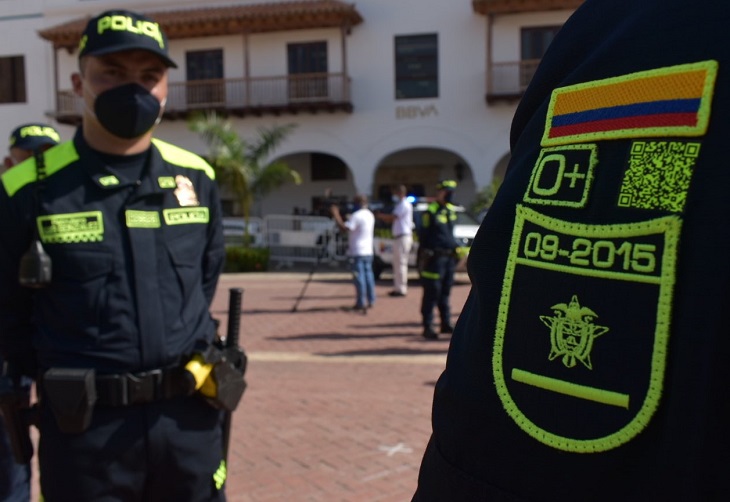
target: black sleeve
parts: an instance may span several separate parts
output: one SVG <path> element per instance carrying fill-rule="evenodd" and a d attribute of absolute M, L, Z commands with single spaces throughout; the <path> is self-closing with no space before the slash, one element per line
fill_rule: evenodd
<path fill-rule="evenodd" d="M 18 279 L 18 272 L 21 255 L 28 249 L 30 241 L 30 226 L 23 224 L 30 222 L 30 211 L 19 211 L 13 204 L 4 187 L 0 184 L 0 354 L 7 360 L 20 366 L 24 373 L 33 376 L 34 361 L 32 312 L 33 306 L 32 290 L 20 286 Z"/>
<path fill-rule="evenodd" d="M 222 273 L 225 262 L 225 251 L 222 220 L 222 212 L 218 189 L 215 181 L 210 182 L 209 196 L 209 218 L 206 249 L 204 256 L 202 277 L 204 292 L 209 305 L 212 304 L 220 274 Z"/>

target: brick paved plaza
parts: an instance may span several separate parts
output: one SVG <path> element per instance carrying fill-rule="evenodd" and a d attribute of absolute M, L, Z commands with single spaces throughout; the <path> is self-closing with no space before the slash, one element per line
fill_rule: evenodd
<path fill-rule="evenodd" d="M 409 502 L 415 488 L 421 457 L 430 433 L 430 410 L 434 385 L 443 368 L 449 341 L 448 335 L 435 342 L 421 339 L 420 312 L 421 289 L 413 275 L 407 298 L 388 298 L 392 278 L 386 272 L 377 285 L 378 300 L 369 314 L 346 312 L 340 308 L 354 305 L 354 290 L 349 274 L 323 266 L 310 276 L 310 271 L 231 274 L 223 275 L 211 310 L 226 325 L 230 287 L 244 289 L 240 341 L 249 357 L 248 387 L 233 420 L 227 495 L 230 502 Z M 460 273 L 452 295 L 453 322 L 460 312 L 469 291 L 468 277 Z M 299 297 L 297 312 L 291 312 Z M 37 499 L 37 480 L 33 489 Z"/>
<path fill-rule="evenodd" d="M 430 411 L 433 388 L 445 362 L 449 336 L 434 342 L 421 339 L 420 310 L 421 288 L 414 284 L 405 299 L 386 296 L 391 287 L 390 276 L 385 274 L 377 286 L 377 305 L 366 315 L 341 311 L 341 307 L 354 305 L 354 290 L 348 274 L 316 271 L 301 297 L 309 273 L 281 274 L 228 275 L 222 278 L 213 308 L 222 317 L 228 305 L 228 287 L 244 288 L 241 341 L 250 358 L 247 379 L 249 386 L 234 419 L 228 488 L 228 500 L 239 502 L 278 501 L 327 502 L 408 502 L 413 493 L 422 454 L 430 433 Z M 454 322 L 470 289 L 466 277 L 462 276 L 452 295 Z M 296 314 L 291 310 L 301 295 Z"/>

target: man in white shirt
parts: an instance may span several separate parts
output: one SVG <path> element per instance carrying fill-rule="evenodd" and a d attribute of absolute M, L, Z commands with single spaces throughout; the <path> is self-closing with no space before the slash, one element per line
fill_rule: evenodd
<path fill-rule="evenodd" d="M 413 208 L 411 203 L 407 198 L 407 189 L 405 185 L 398 185 L 394 191 L 393 200 L 396 204 L 391 214 L 378 213 L 377 218 L 390 224 L 393 238 L 393 261 L 392 265 L 393 275 L 393 290 L 388 293 L 391 297 L 405 297 L 407 293 L 408 281 L 408 264 L 409 256 L 413 243 Z"/>
<path fill-rule="evenodd" d="M 340 230 L 348 233 L 348 254 L 352 261 L 352 269 L 356 291 L 356 302 L 352 310 L 361 311 L 366 314 L 368 308 L 373 306 L 375 302 L 375 281 L 372 268 L 373 256 L 374 215 L 368 207 L 368 200 L 366 195 L 360 194 L 354 197 L 355 210 L 345 223 L 343 220 L 338 207 L 334 204 L 330 209 L 333 217 Z"/>

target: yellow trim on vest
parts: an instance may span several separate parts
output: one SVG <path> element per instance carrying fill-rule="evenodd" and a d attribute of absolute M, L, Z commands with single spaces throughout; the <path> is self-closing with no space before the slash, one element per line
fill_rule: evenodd
<path fill-rule="evenodd" d="M 221 460 L 218 468 L 213 475 L 213 479 L 217 490 L 220 490 L 223 486 L 227 478 L 227 466 L 225 460 Z"/>
<path fill-rule="evenodd" d="M 37 178 L 35 166 L 35 159 L 32 157 L 28 159 L 2 174 L 1 179 L 7 194 L 11 197 L 26 185 L 35 182 Z M 49 177 L 80 158 L 71 140 L 51 148 L 44 153 L 46 172 L 46 176 Z"/>
<path fill-rule="evenodd" d="M 157 148 L 166 161 L 182 167 L 204 171 L 211 180 L 215 180 L 215 173 L 212 167 L 201 157 L 193 153 L 153 137 L 152 142 Z"/>

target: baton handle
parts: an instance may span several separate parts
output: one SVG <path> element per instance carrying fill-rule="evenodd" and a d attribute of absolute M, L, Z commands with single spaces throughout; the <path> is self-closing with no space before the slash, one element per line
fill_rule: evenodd
<path fill-rule="evenodd" d="M 239 347 L 239 337 L 241 317 L 241 308 L 243 292 L 243 288 L 229 288 L 229 300 L 228 319 L 226 340 L 225 347 Z"/>

